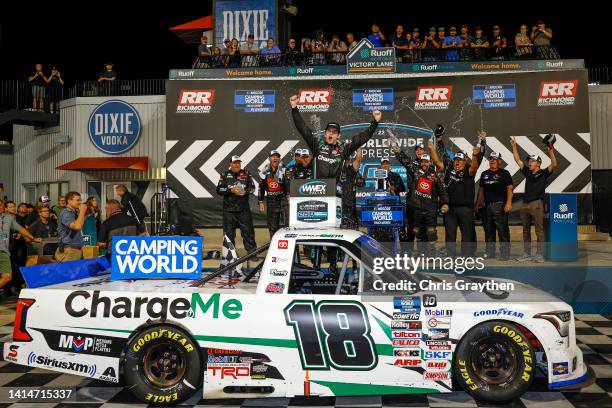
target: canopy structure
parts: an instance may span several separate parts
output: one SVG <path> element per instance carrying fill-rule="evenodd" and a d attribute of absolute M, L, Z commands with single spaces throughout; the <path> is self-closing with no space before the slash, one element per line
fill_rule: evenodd
<path fill-rule="evenodd" d="M 213 16 L 209 15 L 195 20 L 184 23 L 171 28 L 169 29 L 187 44 L 195 44 L 199 43 L 203 32 L 211 30 L 214 28 Z M 212 44 L 212 38 L 209 38 L 209 43 Z"/>
<path fill-rule="evenodd" d="M 57 170 L 73 170 L 77 171 L 86 170 L 114 170 L 116 169 L 146 171 L 148 170 L 148 157 L 82 157 L 56 167 Z"/>

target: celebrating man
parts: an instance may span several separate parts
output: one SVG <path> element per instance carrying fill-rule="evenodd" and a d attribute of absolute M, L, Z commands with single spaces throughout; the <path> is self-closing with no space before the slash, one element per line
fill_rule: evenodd
<path fill-rule="evenodd" d="M 554 136 L 547 136 L 547 142 L 550 154 L 551 163 L 546 169 L 541 169 L 542 159 L 539 155 L 530 155 L 526 158 L 528 163 L 526 166 L 519 155 L 515 138 L 511 139 L 513 154 L 515 161 L 520 168 L 526 179 L 525 191 L 520 209 L 520 216 L 523 228 L 524 253 L 516 260 L 521 261 L 531 260 L 531 227 L 532 221 L 535 226 L 537 241 L 537 255 L 533 260 L 539 263 L 544 262 L 544 255 L 545 237 L 543 221 L 544 219 L 544 200 L 546 184 L 546 180 L 552 173 L 557 166 L 557 162 L 553 147 L 554 141 Z"/>

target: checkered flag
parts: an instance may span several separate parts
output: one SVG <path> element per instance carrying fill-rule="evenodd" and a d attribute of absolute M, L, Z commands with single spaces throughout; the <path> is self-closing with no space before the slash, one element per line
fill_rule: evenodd
<path fill-rule="evenodd" d="M 221 268 L 239 259 L 233 242 L 225 234 L 224 236 L 220 266 Z M 228 274 L 236 275 L 240 276 L 243 275 L 242 266 L 241 264 L 236 266 L 233 270 L 228 271 Z"/>

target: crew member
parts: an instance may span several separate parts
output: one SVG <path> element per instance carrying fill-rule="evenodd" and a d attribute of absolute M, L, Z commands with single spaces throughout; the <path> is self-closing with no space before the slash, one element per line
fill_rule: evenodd
<path fill-rule="evenodd" d="M 486 256 L 494 259 L 496 250 L 496 231 L 499 237 L 500 247 L 500 260 L 504 261 L 509 259 L 510 248 L 509 243 L 510 237 L 508 221 L 508 214 L 512 208 L 513 186 L 512 177 L 508 171 L 500 167 L 501 161 L 501 154 L 496 152 L 489 153 L 489 169 L 485 171 L 481 174 L 476 208 L 480 208 L 484 202 L 485 208 L 485 224 Z"/>
<path fill-rule="evenodd" d="M 422 154 L 420 160 L 418 169 L 414 172 L 411 167 L 407 167 L 409 179 L 409 188 L 407 196 L 407 207 L 411 212 L 408 217 L 412 222 L 414 226 L 412 233 L 419 241 L 419 252 L 424 253 L 433 249 L 430 243 L 437 241 L 437 232 L 436 230 L 438 207 L 444 215 L 448 212 L 448 197 L 445 186 L 442 179 L 438 175 L 429 155 L 427 154 Z"/>
<path fill-rule="evenodd" d="M 520 209 L 520 214 L 523 230 L 524 252 L 517 260 L 522 261 L 531 260 L 531 227 L 532 221 L 535 226 L 535 230 L 537 239 L 537 256 L 532 260 L 539 263 L 544 262 L 545 234 L 543 222 L 544 218 L 544 204 L 546 181 L 553 172 L 557 166 L 557 162 L 554 150 L 553 141 L 548 143 L 551 164 L 547 168 L 541 169 L 542 159 L 539 155 L 529 155 L 527 158 L 527 165 L 522 161 L 517 148 L 516 138 L 512 138 L 511 141 L 514 159 L 521 169 L 526 181 L 525 186 L 525 191 Z M 550 141 L 553 138 L 548 135 Z"/>
<path fill-rule="evenodd" d="M 387 184 L 387 189 L 390 195 L 399 196 L 401 193 L 406 191 L 403 181 L 400 175 L 392 171 L 389 157 L 385 157 L 381 159 L 381 169 L 387 172 L 386 182 Z M 394 239 L 393 227 L 373 227 L 371 230 L 372 237 L 381 242 L 392 242 Z"/>
<path fill-rule="evenodd" d="M 115 187 L 115 189 L 118 196 L 121 197 L 121 204 L 125 213 L 134 218 L 139 226 L 138 232 L 141 233 L 146 232 L 146 228 L 145 219 L 148 215 L 145 205 L 142 202 L 137 196 L 129 191 L 125 185 L 121 184 Z"/>
<path fill-rule="evenodd" d="M 309 179 L 313 178 L 313 172 L 311 163 L 312 161 L 312 157 L 308 149 L 297 149 L 298 155 L 294 166 L 286 169 L 286 179 L 288 183 L 290 180 L 299 179 Z M 288 186 L 286 191 L 289 191 Z"/>
<path fill-rule="evenodd" d="M 421 158 L 425 153 L 425 149 L 424 145 L 419 143 L 414 147 L 415 155 L 414 159 L 412 158 L 405 152 L 400 150 L 399 146 L 396 143 L 392 149 L 397 159 L 406 169 L 407 175 L 414 174 L 418 171 L 421 165 Z M 414 231 L 415 226 L 414 219 L 411 215 L 415 213 L 415 209 L 411 207 L 411 203 L 410 200 L 406 199 L 406 210 L 405 219 L 407 227 L 406 228 L 406 233 L 401 233 L 400 237 L 402 241 L 406 242 L 408 252 L 412 252 L 415 238 Z M 444 167 L 432 141 L 429 141 L 428 144 L 435 167 L 440 171 L 442 171 Z M 412 180 L 408 180 L 409 187 Z"/>
<path fill-rule="evenodd" d="M 241 158 L 238 156 L 232 156 L 230 166 L 228 170 L 222 173 L 216 189 L 217 193 L 223 197 L 223 232 L 235 246 L 235 238 L 236 228 L 240 228 L 241 234 L 243 238 L 244 247 L 248 253 L 256 249 L 255 235 L 249 203 L 249 196 L 254 192 L 255 186 L 252 178 L 249 172 L 241 168 Z"/>
<path fill-rule="evenodd" d="M 446 169 L 444 181 L 449 195 L 449 211 L 444 217 L 447 255 L 453 257 L 456 255 L 457 228 L 461 231 L 461 248 L 462 256 L 473 256 L 475 252 L 475 224 L 474 209 L 475 187 L 475 176 L 479 166 L 479 161 L 480 147 L 476 146 L 472 152 L 470 167 L 466 169 L 467 163 L 466 153 L 460 152 L 455 153 L 451 166 Z"/>
<path fill-rule="evenodd" d="M 359 219 L 356 206 L 356 188 L 364 186 L 364 180 L 359 171 L 361 163 L 363 159 L 363 153 L 360 147 L 356 152 L 352 165 L 345 166 L 341 177 L 342 189 L 342 209 L 341 228 L 358 230 L 359 226 Z"/>
<path fill-rule="evenodd" d="M 280 162 L 280 153 L 276 150 L 271 150 L 269 157 L 269 162 L 265 167 L 260 174 L 258 199 L 260 214 L 266 212 L 267 224 L 271 238 L 281 225 L 288 226 L 288 212 L 286 196 L 285 170 Z"/>
<path fill-rule="evenodd" d="M 97 245 L 101 248 L 105 248 L 107 258 L 111 261 L 112 249 L 112 238 L 116 236 L 131 236 L 138 235 L 138 223 L 133 217 L 129 216 L 123 211 L 121 203 L 115 199 L 111 199 L 106 202 L 105 210 L 106 218 L 101 225 L 98 235 L 98 240 Z"/>
<path fill-rule="evenodd" d="M 383 114 L 378 110 L 372 111 L 373 119 L 368 128 L 364 131 L 352 137 L 351 141 L 345 142 L 339 141 L 341 129 L 339 124 L 335 122 L 329 122 L 325 128 L 324 137 L 320 139 L 314 136 L 312 130 L 308 128 L 300 114 L 298 108 L 298 96 L 291 96 L 290 101 L 292 109 L 292 117 L 296 128 L 303 138 L 313 154 L 314 160 L 314 177 L 322 179 L 336 179 L 339 184 L 343 166 L 353 153 L 360 147 L 370 140 L 374 133 Z"/>

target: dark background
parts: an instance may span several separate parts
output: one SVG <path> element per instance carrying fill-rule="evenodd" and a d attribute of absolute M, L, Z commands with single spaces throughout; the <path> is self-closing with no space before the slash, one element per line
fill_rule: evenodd
<path fill-rule="evenodd" d="M 120 79 L 167 78 L 169 68 L 190 68 L 197 46 L 184 44 L 167 28 L 210 14 L 212 10 L 212 0 L 194 3 L 186 2 L 94 2 L 78 3 L 30 2 L 21 4 L 11 3 L 11 10 L 3 10 L 0 25 L 0 79 L 25 79 L 36 62 L 58 65 L 68 85 L 81 80 L 95 80 L 105 61 L 113 61 Z M 433 25 L 456 26 L 466 23 L 473 29 L 476 24 L 482 25 L 489 36 L 493 24 L 500 24 L 511 44 L 521 22 L 532 26 L 538 18 L 543 18 L 554 31 L 553 44 L 559 47 L 562 58 L 584 58 L 589 66 L 603 66 L 612 64 L 612 56 L 604 42 L 607 37 L 608 15 L 603 6 L 596 3 L 587 5 L 538 2 L 417 2 L 378 1 L 374 2 L 303 0 L 293 0 L 299 11 L 293 22 L 293 33 L 298 39 L 304 36 L 311 37 L 316 29 L 322 29 L 328 34 L 354 32 L 357 38 L 368 34 L 371 23 L 376 19 L 387 37 L 393 33 L 397 23 L 404 24 L 406 31 L 418 26 L 422 31 Z"/>

